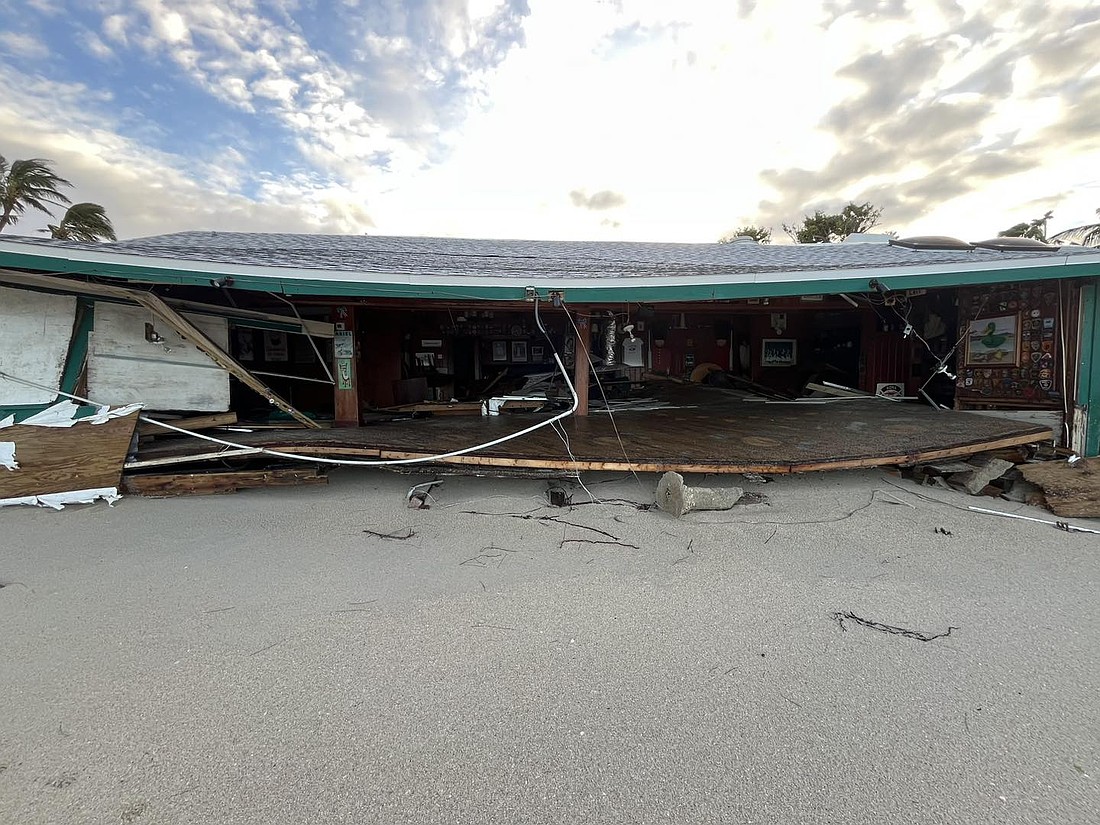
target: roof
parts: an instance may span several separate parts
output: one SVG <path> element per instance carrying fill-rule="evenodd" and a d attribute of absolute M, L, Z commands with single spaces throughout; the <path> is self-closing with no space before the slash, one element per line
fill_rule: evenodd
<path fill-rule="evenodd" d="M 566 291 L 571 301 L 696 300 L 863 291 L 874 278 L 895 289 L 1100 275 L 1100 250 L 1074 247 L 1033 251 L 911 249 L 879 242 L 800 245 L 625 243 L 248 233 L 187 232 L 100 244 L 87 244 L 21 237 L 0 238 L 0 266 L 152 282 L 206 285 L 230 277 L 234 288 L 312 295 L 497 300 L 520 300 L 529 285 L 542 294 L 552 290 Z"/>

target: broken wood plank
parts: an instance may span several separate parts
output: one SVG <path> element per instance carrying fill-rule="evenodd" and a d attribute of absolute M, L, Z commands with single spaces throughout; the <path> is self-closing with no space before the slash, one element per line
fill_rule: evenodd
<path fill-rule="evenodd" d="M 1073 464 L 1057 461 L 1020 465 L 1018 469 L 1026 480 L 1042 488 L 1048 505 L 1054 514 L 1065 517 L 1100 517 L 1100 458 L 1081 459 Z"/>
<path fill-rule="evenodd" d="M 237 412 L 228 412 L 194 417 L 175 419 L 163 419 L 165 423 L 177 428 L 189 431 L 201 430 L 209 428 L 236 424 L 238 420 Z M 138 428 L 138 435 L 143 436 L 151 436 L 172 434 L 171 430 L 143 421 Z"/>
<path fill-rule="evenodd" d="M 474 416 L 481 415 L 482 409 L 482 402 L 417 402 L 402 405 L 380 408 L 388 412 L 411 413 L 430 413 L 438 415 L 469 415 Z"/>
<path fill-rule="evenodd" d="M 811 391 L 834 397 L 874 397 L 873 394 L 858 390 L 824 383 L 808 382 L 805 387 L 806 391 Z"/>
<path fill-rule="evenodd" d="M 0 466 L 0 499 L 59 493 L 85 489 L 118 487 L 138 416 L 136 411 L 129 415 L 111 419 L 101 424 L 76 423 L 69 427 L 54 427 L 15 425 L 0 429 L 0 441 L 14 442 L 18 470 L 7 470 Z"/>
<path fill-rule="evenodd" d="M 174 474 L 127 475 L 123 477 L 123 491 L 129 494 L 148 497 L 165 497 L 185 495 L 208 495 L 228 493 L 253 488 L 315 484 L 327 484 L 328 478 L 320 473 L 317 467 L 274 469 L 250 471 L 205 472 Z"/>
<path fill-rule="evenodd" d="M 224 460 L 263 454 L 264 450 L 260 448 L 252 448 L 238 449 L 224 448 L 220 450 L 200 453 L 149 459 L 139 459 L 126 462 L 123 469 L 130 470 L 217 460 Z"/>

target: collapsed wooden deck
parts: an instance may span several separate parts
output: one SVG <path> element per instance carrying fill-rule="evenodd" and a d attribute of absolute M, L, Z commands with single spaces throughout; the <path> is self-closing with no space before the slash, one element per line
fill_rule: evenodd
<path fill-rule="evenodd" d="M 869 398 L 812 403 L 764 403 L 747 401 L 715 389 L 697 387 L 677 399 L 678 406 L 642 411 L 625 411 L 570 418 L 560 423 L 561 434 L 549 427 L 476 453 L 445 459 L 439 463 L 485 469 L 528 469 L 570 472 L 594 470 L 699 473 L 785 473 L 851 469 L 921 462 L 1050 440 L 1050 429 L 976 414 L 936 410 L 924 405 Z M 349 429 L 256 431 L 219 433 L 219 437 L 250 447 L 271 449 L 303 455 L 360 459 L 401 459 L 429 457 L 497 439 L 524 428 L 549 415 L 514 414 L 489 417 L 441 417 L 414 419 Z M 141 451 L 132 469 L 185 463 L 218 452 L 217 445 L 185 438 L 159 440 Z"/>

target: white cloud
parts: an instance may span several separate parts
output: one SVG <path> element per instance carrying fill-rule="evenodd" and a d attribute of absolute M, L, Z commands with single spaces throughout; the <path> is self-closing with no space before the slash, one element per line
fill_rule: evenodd
<path fill-rule="evenodd" d="M 87 53 L 101 60 L 110 60 L 115 58 L 114 51 L 93 31 L 83 28 L 78 30 L 77 41 Z"/>
<path fill-rule="evenodd" d="M 129 41 L 128 26 L 128 20 L 126 16 L 122 14 L 113 14 L 104 18 L 102 25 L 102 30 L 107 38 L 121 45 L 127 45 Z"/>
<path fill-rule="evenodd" d="M 44 156 L 53 160 L 59 173 L 74 183 L 74 198 L 103 204 L 121 238 L 193 229 L 244 231 L 363 232 L 373 224 L 365 207 L 366 195 L 338 185 L 318 183 L 307 176 L 271 177 L 261 184 L 257 198 L 238 194 L 246 169 L 246 157 L 229 146 L 214 158 L 180 157 L 152 150 L 129 137 L 104 112 L 110 97 L 79 84 L 62 84 L 0 66 L 0 86 L 13 91 L 0 102 L 0 134 L 5 134 L 4 153 L 10 159 Z M 45 217 L 25 217 L 9 234 L 33 234 L 48 222 Z"/>
<path fill-rule="evenodd" d="M 0 51 L 17 57 L 33 59 L 46 58 L 49 54 L 49 50 L 46 45 L 31 35 L 12 31 L 0 32 Z"/>

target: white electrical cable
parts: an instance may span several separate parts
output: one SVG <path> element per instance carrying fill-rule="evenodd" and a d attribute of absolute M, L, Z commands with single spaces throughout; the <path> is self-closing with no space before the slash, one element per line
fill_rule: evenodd
<path fill-rule="evenodd" d="M 631 473 L 639 485 L 644 491 L 645 487 L 628 455 L 620 433 L 597 370 L 588 353 L 585 353 L 585 359 L 594 378 L 603 400 L 621 452 L 629 467 Z M 578 342 L 581 337 L 581 333 L 568 310 L 565 301 L 561 300 L 562 308 L 566 310 L 566 315 L 572 326 Z"/>
<path fill-rule="evenodd" d="M 366 460 L 335 459 L 291 453 L 245 445 L 186 430 L 146 416 L 139 416 L 140 420 L 178 433 L 239 450 L 245 450 L 252 454 L 261 454 L 284 459 L 343 466 L 392 466 L 434 462 L 483 450 L 515 439 L 557 422 L 573 414 L 579 406 L 579 398 L 558 355 L 554 353 L 554 358 L 573 397 L 571 408 L 545 421 L 498 439 L 471 447 L 426 457 L 400 459 Z M 28 386 L 51 392 L 57 391 L 51 388 L 13 376 L 0 369 L 0 377 Z M 62 392 L 57 393 L 62 396 L 93 406 L 104 406 L 86 398 Z"/>
<path fill-rule="evenodd" d="M 588 496 L 590 500 L 599 502 L 598 498 L 593 495 L 582 479 L 578 461 L 572 450 L 568 435 L 562 425 L 555 422 L 552 428 L 562 442 L 572 463 L 575 476 L 578 483 Z M 558 354 L 552 338 L 542 323 L 539 311 L 539 297 L 536 292 L 534 299 L 534 314 L 537 326 L 543 334 L 557 359 Z M 569 319 L 569 312 L 563 301 L 561 308 Z"/>

